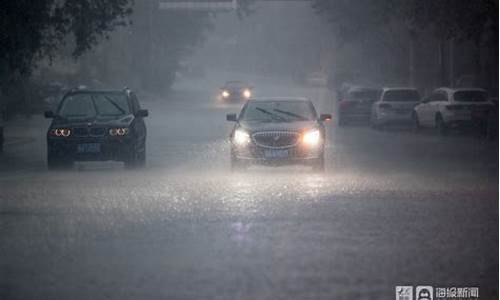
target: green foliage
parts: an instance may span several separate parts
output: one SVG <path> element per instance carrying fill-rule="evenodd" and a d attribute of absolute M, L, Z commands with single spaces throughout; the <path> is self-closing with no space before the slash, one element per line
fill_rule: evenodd
<path fill-rule="evenodd" d="M 351 40 L 361 37 L 363 33 L 371 31 L 392 21 L 407 27 L 410 33 L 414 33 L 429 30 L 438 38 L 447 39 L 481 40 L 486 34 L 491 39 L 498 31 L 498 0 L 478 0 L 468 1 L 446 0 L 360 0 L 353 1 L 345 0 L 314 0 L 313 7 L 319 13 L 326 16 L 333 26 L 338 36 L 344 40 Z"/>
<path fill-rule="evenodd" d="M 0 64 L 3 73 L 2 77 L 10 77 L 16 74 L 29 74 L 33 69 L 40 58 L 54 56 L 57 50 L 69 40 L 74 43 L 73 56 L 78 57 L 96 45 L 99 39 L 104 37 L 118 26 L 125 25 L 126 18 L 131 12 L 132 0 L 39 0 L 35 1 L 25 0 L 18 0 L 14 1 L 3 1 L 0 11 Z"/>

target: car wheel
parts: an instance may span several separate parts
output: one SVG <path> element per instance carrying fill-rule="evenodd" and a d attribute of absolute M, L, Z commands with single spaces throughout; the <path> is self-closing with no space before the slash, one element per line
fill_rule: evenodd
<path fill-rule="evenodd" d="M 420 122 L 418 116 L 416 112 L 413 112 L 412 117 L 413 128 L 413 132 L 418 133 L 421 129 L 421 127 Z"/>
<path fill-rule="evenodd" d="M 63 170 L 72 168 L 73 164 L 73 160 L 66 158 L 62 158 L 50 153 L 47 156 L 47 166 L 49 170 Z"/>
<path fill-rule="evenodd" d="M 124 161 L 125 165 L 125 167 L 130 169 L 137 168 L 141 168 L 145 166 L 146 158 L 146 149 L 145 144 L 140 151 L 134 149 L 131 151 L 129 159 L 128 159 Z"/>
<path fill-rule="evenodd" d="M 444 136 L 448 135 L 448 128 L 441 115 L 437 115 L 436 120 L 436 127 L 437 131 L 440 136 Z"/>
<path fill-rule="evenodd" d="M 233 154 L 231 154 L 230 165 L 231 171 L 242 171 L 246 169 L 247 168 L 247 164 L 239 159 Z"/>
<path fill-rule="evenodd" d="M 321 155 L 321 156 L 312 163 L 312 167 L 313 171 L 320 172 L 324 172 L 325 170 L 325 165 L 324 154 Z"/>

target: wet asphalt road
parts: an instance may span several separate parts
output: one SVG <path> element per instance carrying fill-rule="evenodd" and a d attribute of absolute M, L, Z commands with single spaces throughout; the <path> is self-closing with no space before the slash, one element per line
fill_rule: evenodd
<path fill-rule="evenodd" d="M 216 103 L 205 85 L 178 84 L 169 98 L 143 97 L 143 106 L 151 111 L 148 126 L 148 166 L 145 170 L 125 171 L 120 163 L 77 163 L 72 171 L 50 172 L 45 171 L 43 136 L 48 122 L 39 118 L 10 124 L 13 132 L 21 132 L 28 138 L 7 145 L 0 164 L 0 299 L 394 299 L 395 285 L 432 285 L 436 287 L 479 287 L 481 299 L 498 299 L 498 179 L 497 144 L 479 139 L 469 134 L 455 134 L 444 139 L 430 132 L 415 135 L 404 128 L 394 128 L 378 132 L 361 125 L 343 128 L 328 124 L 327 172 L 319 175 L 301 167 L 254 168 L 244 173 L 229 173 L 227 136 L 231 125 L 225 122 L 225 113 L 238 112 L 239 106 Z M 312 97 L 321 112 L 334 112 L 334 103 L 328 91 L 316 88 L 298 88 L 283 83 L 274 85 L 261 85 L 260 94 L 273 95 L 293 94 Z"/>

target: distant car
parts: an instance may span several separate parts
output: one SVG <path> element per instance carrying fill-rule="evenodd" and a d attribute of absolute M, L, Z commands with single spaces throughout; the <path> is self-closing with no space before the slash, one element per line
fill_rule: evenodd
<path fill-rule="evenodd" d="M 70 91 L 64 96 L 55 112 L 49 111 L 45 112 L 45 118 L 53 118 L 47 133 L 47 163 L 49 169 L 71 167 L 74 161 L 101 161 L 110 160 L 123 161 L 128 167 L 139 167 L 145 165 L 146 153 L 146 128 L 143 118 L 148 116 L 148 111 L 141 108 L 135 94 L 128 89 L 120 90 L 96 90 L 76 89 Z"/>
<path fill-rule="evenodd" d="M 229 81 L 224 84 L 224 86 L 220 88 L 220 92 L 219 99 L 225 102 L 240 102 L 248 99 L 253 96 L 253 88 L 248 84 L 241 81 Z"/>
<path fill-rule="evenodd" d="M 375 101 L 377 101 L 381 91 L 380 89 L 363 87 L 351 87 L 344 93 L 340 94 L 341 98 L 338 98 L 338 125 L 343 126 L 352 121 L 369 121 L 370 119 L 372 106 Z"/>
<path fill-rule="evenodd" d="M 398 123 L 404 123 L 411 124 L 414 107 L 420 103 L 420 96 L 418 91 L 413 88 L 383 88 L 378 101 L 373 104 L 370 119 L 370 123 L 373 128 L 378 128 L 384 125 Z"/>
<path fill-rule="evenodd" d="M 439 88 L 432 92 L 430 96 L 424 99 L 422 103 L 418 105 L 414 108 L 413 119 L 415 130 L 422 127 L 435 128 L 442 135 L 447 134 L 448 129 L 463 126 L 471 126 L 475 124 L 484 127 L 488 124 L 488 115 L 493 108 L 493 103 L 488 100 L 488 96 L 485 90 L 478 88 L 460 88 L 456 89 L 444 88 Z"/>
<path fill-rule="evenodd" d="M 323 114 L 318 117 L 312 102 L 303 98 L 264 98 L 248 100 L 238 116 L 234 114 L 227 114 L 227 120 L 237 122 L 230 134 L 231 152 L 231 169 L 241 169 L 253 164 L 279 165 L 284 164 L 304 164 L 312 166 L 316 170 L 324 170 L 324 148 L 326 139 L 324 121 L 332 119 L 330 114 Z"/>

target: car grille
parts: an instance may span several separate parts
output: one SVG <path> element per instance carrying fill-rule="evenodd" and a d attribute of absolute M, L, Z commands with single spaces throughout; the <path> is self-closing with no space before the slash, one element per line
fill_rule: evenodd
<path fill-rule="evenodd" d="M 89 132 L 87 127 L 77 127 L 77 128 L 73 128 L 73 135 L 76 137 L 87 137 Z"/>
<path fill-rule="evenodd" d="M 94 137 L 104 136 L 105 134 L 105 128 L 101 127 L 97 127 L 95 128 L 91 128 L 90 131 L 90 135 Z"/>
<path fill-rule="evenodd" d="M 299 138 L 299 134 L 295 132 L 285 131 L 267 131 L 265 132 L 259 132 L 252 135 L 254 142 L 259 146 L 269 148 L 283 148 L 292 147 L 297 145 Z"/>
<path fill-rule="evenodd" d="M 106 131 L 104 127 L 94 127 L 90 128 L 84 127 L 75 127 L 77 128 L 73 128 L 73 136 L 78 137 L 89 137 L 87 136 L 96 137 L 100 137 L 105 135 Z"/>

